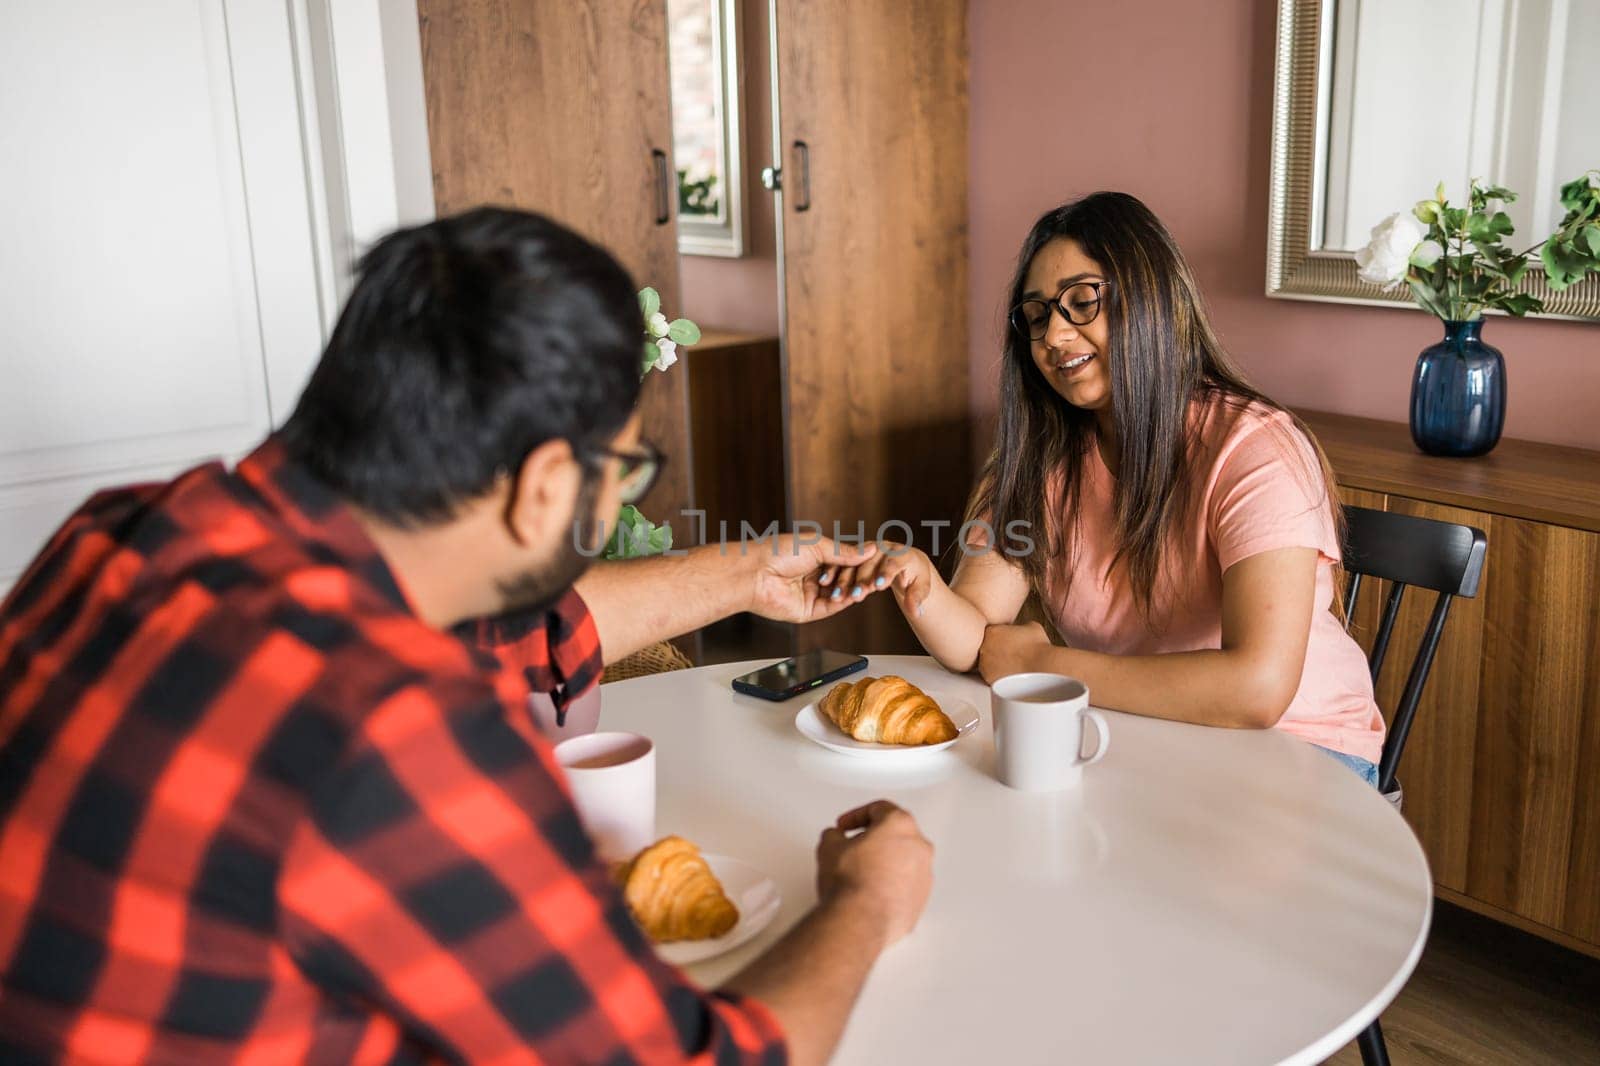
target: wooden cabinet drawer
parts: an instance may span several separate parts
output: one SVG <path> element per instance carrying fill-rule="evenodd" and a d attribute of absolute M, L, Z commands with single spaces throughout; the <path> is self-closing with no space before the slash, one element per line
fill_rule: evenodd
<path fill-rule="evenodd" d="M 1420 456 L 1399 425 L 1314 413 L 1307 417 L 1331 459 L 1344 503 L 1475 526 L 1488 534 L 1487 562 L 1477 598 L 1455 601 L 1399 769 L 1407 817 L 1424 845 L 1440 894 L 1460 904 L 1600 957 L 1600 488 L 1600 454 L 1508 441 L 1488 459 L 1461 461 Z M 1432 592 L 1407 592 L 1376 696 L 1387 718 L 1396 705 L 1433 602 Z M 1352 635 L 1369 652 L 1388 590 L 1383 583 L 1368 581 L 1350 621 Z"/>

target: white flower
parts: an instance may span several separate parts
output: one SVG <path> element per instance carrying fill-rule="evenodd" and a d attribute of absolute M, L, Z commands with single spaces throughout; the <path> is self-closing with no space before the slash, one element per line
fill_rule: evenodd
<path fill-rule="evenodd" d="M 1411 264 L 1421 268 L 1430 268 L 1444 256 L 1444 249 L 1438 242 L 1430 239 L 1422 241 L 1413 251 L 1410 260 Z"/>
<path fill-rule="evenodd" d="M 647 324 L 648 331 L 655 337 L 660 338 L 667 335 L 669 327 L 668 321 L 663 313 L 657 312 L 650 317 Z"/>
<path fill-rule="evenodd" d="M 654 365 L 657 370 L 664 371 L 676 363 L 677 357 L 675 353 L 676 343 L 663 337 L 656 342 L 660 350 L 660 354 Z"/>
<path fill-rule="evenodd" d="M 1394 213 L 1372 229 L 1369 244 L 1355 254 L 1361 280 L 1388 288 L 1399 284 L 1407 273 L 1413 252 L 1426 236 L 1426 231 L 1414 217 L 1405 213 Z"/>

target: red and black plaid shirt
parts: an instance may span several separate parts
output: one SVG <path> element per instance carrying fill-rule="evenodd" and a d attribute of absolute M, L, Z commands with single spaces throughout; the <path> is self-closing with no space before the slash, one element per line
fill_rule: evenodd
<path fill-rule="evenodd" d="M 165 485 L 99 494 L 65 524 L 0 608 L 0 1060 L 331 1062 L 781 1062 L 781 1034 L 757 1002 L 699 990 L 656 956 L 632 922 L 581 828 L 547 744 L 533 732 L 525 704 L 530 687 L 574 696 L 597 680 L 600 652 L 593 620 L 575 592 L 544 617 L 487 633 L 517 637 L 494 654 L 422 623 L 351 512 L 269 441 L 231 473 L 212 463 Z"/>

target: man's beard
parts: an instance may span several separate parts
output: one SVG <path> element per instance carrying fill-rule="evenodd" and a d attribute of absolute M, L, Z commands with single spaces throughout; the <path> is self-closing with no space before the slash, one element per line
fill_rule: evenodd
<path fill-rule="evenodd" d="M 556 559 L 544 566 L 509 578 L 496 579 L 497 591 L 501 597 L 501 613 L 543 611 L 553 606 L 591 565 L 600 548 L 598 540 L 605 528 L 596 522 L 594 512 L 599 476 L 584 476 L 574 504 L 574 529 L 561 537 Z"/>

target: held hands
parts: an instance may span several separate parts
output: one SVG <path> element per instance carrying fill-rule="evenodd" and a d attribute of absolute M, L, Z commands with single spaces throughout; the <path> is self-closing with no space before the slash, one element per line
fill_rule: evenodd
<path fill-rule="evenodd" d="M 757 564 L 752 611 L 777 621 L 808 622 L 828 617 L 880 591 L 891 591 L 907 618 L 919 615 L 937 574 L 932 563 L 921 550 L 892 543 L 854 545 L 840 544 L 824 538 L 815 542 L 798 540 L 792 533 L 778 537 L 770 549 L 762 547 L 751 550 Z"/>
<path fill-rule="evenodd" d="M 924 909 L 932 887 L 932 844 L 922 835 L 912 815 L 885 799 L 842 814 L 835 825 L 823 831 L 817 848 L 819 900 L 823 903 L 865 908 L 882 922 L 885 947 L 910 933 Z"/>
<path fill-rule="evenodd" d="M 985 682 L 992 684 L 999 678 L 1035 669 L 1041 652 L 1048 650 L 1053 644 L 1043 627 L 1035 621 L 1023 624 L 991 625 L 987 627 L 978 657 L 978 669 Z"/>
<path fill-rule="evenodd" d="M 878 592 L 889 591 L 927 644 L 923 619 L 927 601 L 942 580 L 930 558 L 920 549 L 890 542 L 855 546 L 835 543 L 824 538 L 814 543 L 797 541 L 793 535 L 780 536 L 773 551 L 758 550 L 754 605 L 751 609 L 765 617 L 783 621 L 806 622 L 826 618 Z M 1045 629 L 1035 621 L 1020 625 L 992 624 L 984 628 L 975 666 L 989 684 L 1001 677 L 1038 668 L 1041 655 L 1053 646 Z"/>
<path fill-rule="evenodd" d="M 877 591 L 890 590 L 907 619 L 920 616 L 938 573 L 926 554 L 919 549 L 891 542 L 883 542 L 872 557 L 855 567 L 831 567 L 821 575 L 820 582 L 832 600 L 843 603 L 858 601 Z"/>
<path fill-rule="evenodd" d="M 751 550 L 758 562 L 752 611 L 777 621 L 808 622 L 831 616 L 879 591 L 891 591 L 906 616 L 919 615 L 937 572 L 923 551 L 892 543 L 877 544 L 869 542 L 858 547 L 823 538 L 815 542 L 800 540 L 791 534 L 780 536 L 769 549 L 763 546 Z"/>
<path fill-rule="evenodd" d="M 831 596 L 830 581 L 841 572 L 851 573 L 874 560 L 880 554 L 876 544 L 867 543 L 858 547 L 834 542 L 826 538 L 815 541 L 799 539 L 794 534 L 784 534 L 768 545 L 765 541 L 749 548 L 755 569 L 752 611 L 771 620 L 805 623 L 836 614 L 865 596 Z"/>

